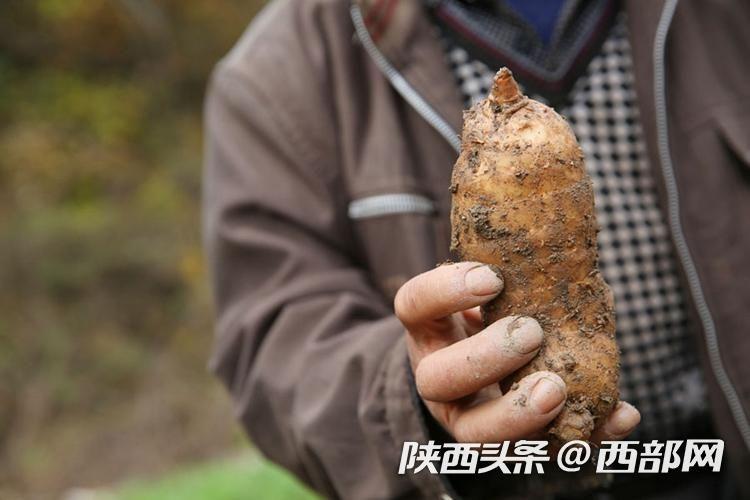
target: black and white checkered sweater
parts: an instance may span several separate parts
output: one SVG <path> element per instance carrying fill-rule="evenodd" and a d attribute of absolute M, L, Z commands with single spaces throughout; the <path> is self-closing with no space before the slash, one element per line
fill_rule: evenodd
<path fill-rule="evenodd" d="M 621 398 L 634 404 L 642 413 L 642 422 L 632 439 L 660 438 L 683 436 L 705 421 L 707 411 L 704 382 L 699 368 L 686 314 L 686 300 L 678 279 L 676 262 L 666 223 L 659 208 L 655 182 L 648 165 L 633 85 L 632 65 L 624 15 L 620 14 L 599 51 L 573 86 L 568 103 L 557 111 L 569 121 L 583 149 L 587 169 L 593 180 L 596 199 L 596 214 L 600 229 L 598 236 L 600 270 L 614 292 L 617 318 L 617 338 L 621 351 Z M 486 97 L 495 72 L 479 60 L 473 60 L 465 49 L 445 39 L 447 56 L 467 106 Z"/>

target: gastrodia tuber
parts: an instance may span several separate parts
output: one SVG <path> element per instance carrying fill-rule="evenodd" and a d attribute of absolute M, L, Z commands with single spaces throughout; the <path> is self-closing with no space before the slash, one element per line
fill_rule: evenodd
<path fill-rule="evenodd" d="M 587 440 L 598 423 L 612 411 L 618 400 L 619 354 L 615 339 L 615 325 L 612 293 L 597 268 L 596 224 L 592 183 L 585 170 L 582 151 L 566 121 L 551 108 L 523 95 L 509 70 L 505 67 L 496 74 L 490 95 L 465 113 L 461 152 L 452 174 L 451 249 L 463 260 L 496 265 L 505 280 L 504 292 L 483 307 L 483 318 L 486 325 L 511 314 L 534 317 L 545 331 L 544 343 L 537 357 L 503 383 L 503 388 L 531 373 L 541 370 L 557 372 L 567 384 L 568 396 L 562 411 L 547 429 L 553 441 Z"/>

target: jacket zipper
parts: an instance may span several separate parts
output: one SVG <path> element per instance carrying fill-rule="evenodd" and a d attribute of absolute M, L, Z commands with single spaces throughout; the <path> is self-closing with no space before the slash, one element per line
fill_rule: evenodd
<path fill-rule="evenodd" d="M 359 6 L 353 5 L 350 12 L 358 39 L 375 63 L 391 84 L 425 121 L 429 124 L 460 154 L 461 142 L 456 132 L 446 120 L 441 116 L 437 112 L 390 63 L 374 43 L 365 25 Z M 359 201 L 365 202 L 367 198 L 360 200 L 356 200 L 349 205 L 349 213 L 351 218 L 353 212 L 357 212 L 355 204 Z M 440 500 L 453 500 L 451 496 L 444 492 L 440 496 Z M 444 491 L 448 489 L 441 475 L 440 483 Z M 413 197 L 418 195 L 405 195 Z"/>
<path fill-rule="evenodd" d="M 679 0 L 668 0 L 665 5 L 656 31 L 653 56 L 654 60 L 654 83 L 658 152 L 666 187 L 669 218 L 669 222 L 677 253 L 687 277 L 689 288 L 705 333 L 705 339 L 711 368 L 723 393 L 746 447 L 750 450 L 750 425 L 737 393 L 723 365 L 715 325 L 703 293 L 699 277 L 686 242 L 679 215 L 679 199 L 673 164 L 669 146 L 666 100 L 665 57 L 665 44 L 670 25 Z"/>
<path fill-rule="evenodd" d="M 446 139 L 456 152 L 460 152 L 461 142 L 456 132 L 451 126 L 408 82 L 391 64 L 377 47 L 373 41 L 365 25 L 359 6 L 353 5 L 350 10 L 357 36 L 365 49 L 378 67 L 403 98 L 442 136 Z"/>

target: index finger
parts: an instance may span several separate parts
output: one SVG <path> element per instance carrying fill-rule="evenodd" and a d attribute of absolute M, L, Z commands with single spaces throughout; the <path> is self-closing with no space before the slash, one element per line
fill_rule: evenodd
<path fill-rule="evenodd" d="M 473 262 L 461 262 L 443 265 L 412 278 L 399 289 L 394 300 L 394 307 L 396 315 L 407 328 L 424 326 L 447 317 L 454 313 L 484 304 L 499 294 L 503 287 L 503 280 L 497 269 L 481 263 Z"/>

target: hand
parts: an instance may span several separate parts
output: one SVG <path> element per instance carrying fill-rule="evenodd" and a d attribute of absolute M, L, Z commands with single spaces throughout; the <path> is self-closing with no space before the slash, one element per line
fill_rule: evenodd
<path fill-rule="evenodd" d="M 500 294 L 503 287 L 503 280 L 488 266 L 473 261 L 440 266 L 415 277 L 400 288 L 394 300 L 395 313 L 407 330 L 407 347 L 418 391 L 430 413 L 459 442 L 497 442 L 537 437 L 562 409 L 566 396 L 565 382 L 556 374 L 548 371 L 535 372 L 519 381 L 518 387 L 506 394 L 502 392 L 499 382 L 529 362 L 537 353 L 543 341 L 543 330 L 533 318 L 512 316 L 502 319 L 484 328 L 478 307 Z M 593 431 L 592 441 L 621 439 L 631 432 L 640 421 L 640 413 L 632 406 L 621 401 L 603 425 Z"/>

